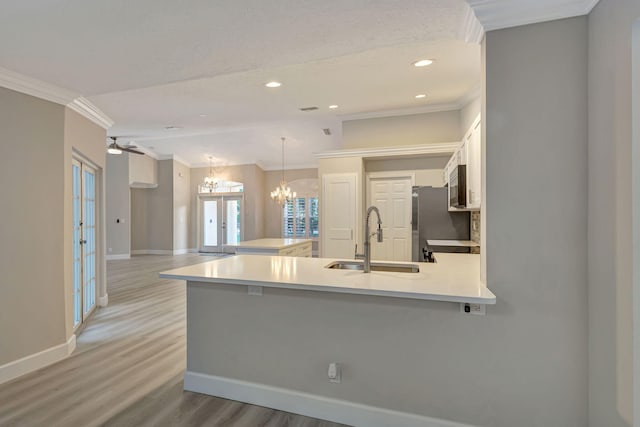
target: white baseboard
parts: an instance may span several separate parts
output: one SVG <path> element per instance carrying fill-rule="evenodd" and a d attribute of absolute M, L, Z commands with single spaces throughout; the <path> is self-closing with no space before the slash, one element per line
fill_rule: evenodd
<path fill-rule="evenodd" d="M 180 250 L 175 250 L 173 251 L 173 255 L 180 255 L 187 254 L 195 250 L 193 249 L 178 249 Z"/>
<path fill-rule="evenodd" d="M 98 297 L 98 305 L 101 307 L 106 307 L 108 304 L 108 294 L 106 294 L 103 296 Z"/>
<path fill-rule="evenodd" d="M 197 253 L 200 251 L 196 248 L 191 248 L 187 251 L 189 251 L 189 253 Z"/>
<path fill-rule="evenodd" d="M 168 250 L 153 250 L 149 249 L 137 250 L 131 250 L 131 255 L 181 255 L 189 253 L 198 253 L 197 249 L 189 248 L 190 249 Z M 109 259 L 111 258 L 106 258 Z"/>
<path fill-rule="evenodd" d="M 107 255 L 106 258 L 107 261 L 112 260 L 121 260 L 130 259 L 130 254 L 117 254 L 113 255 Z"/>
<path fill-rule="evenodd" d="M 174 254 L 173 250 L 156 250 L 145 249 L 141 250 L 132 250 L 131 253 L 133 255 L 172 255 Z"/>
<path fill-rule="evenodd" d="M 10 381 L 16 378 L 45 367 L 61 360 L 67 357 L 75 350 L 76 344 L 76 337 L 74 333 L 66 343 L 61 344 L 44 350 L 39 352 L 8 363 L 4 365 L 0 366 L 0 384 Z"/>
<path fill-rule="evenodd" d="M 187 371 L 184 377 L 184 390 L 191 391 L 248 403 L 256 405 L 358 427 L 386 427 L 390 426 L 405 427 L 473 427 L 473 426 L 440 419 L 375 407 L 347 401 L 330 398 L 272 386 Z"/>

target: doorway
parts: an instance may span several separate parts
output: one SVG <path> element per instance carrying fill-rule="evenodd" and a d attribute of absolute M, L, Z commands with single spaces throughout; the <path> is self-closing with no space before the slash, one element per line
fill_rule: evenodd
<path fill-rule="evenodd" d="M 235 193 L 230 193 L 226 194 L 219 194 L 208 196 L 199 195 L 199 222 L 200 226 L 199 251 L 204 252 L 217 253 L 234 252 L 233 246 L 242 241 L 243 235 L 243 223 L 242 219 L 243 203 L 243 194 Z"/>
<path fill-rule="evenodd" d="M 374 204 L 380 211 L 384 239 L 382 243 L 375 241 L 371 241 L 371 258 L 381 260 L 412 261 L 412 236 L 411 231 L 412 197 L 412 187 L 415 179 L 412 174 L 404 172 L 377 172 L 367 174 L 367 208 Z M 377 227 L 375 215 L 370 220 L 370 227 Z"/>
<path fill-rule="evenodd" d="M 73 221 L 73 282 L 73 323 L 74 331 L 79 328 L 96 308 L 97 274 L 97 234 L 96 168 L 75 158 L 72 163 Z"/>

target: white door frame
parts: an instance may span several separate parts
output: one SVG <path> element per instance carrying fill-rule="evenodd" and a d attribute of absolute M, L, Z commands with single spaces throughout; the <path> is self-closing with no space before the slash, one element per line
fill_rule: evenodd
<path fill-rule="evenodd" d="M 415 171 L 387 171 L 385 172 L 367 172 L 365 175 L 365 205 L 366 203 L 365 210 L 371 205 L 371 181 L 375 179 L 410 179 L 411 187 L 415 186 Z M 412 241 L 410 237 L 408 240 L 408 246 L 407 253 L 412 254 Z M 411 222 L 408 226 L 411 231 Z"/>
<path fill-rule="evenodd" d="M 224 212 L 224 206 L 225 198 L 230 199 L 241 199 L 241 221 L 240 228 L 241 240 L 244 240 L 245 230 L 245 192 L 228 192 L 226 193 L 206 193 L 198 194 L 197 199 L 198 203 L 197 204 L 197 250 L 203 252 L 204 245 L 203 238 L 202 214 L 203 202 L 206 200 L 210 200 L 215 199 L 220 200 L 222 204 L 221 208 Z M 224 240 L 225 236 L 219 236 L 223 238 L 220 247 L 220 251 L 216 251 L 211 253 L 223 253 L 225 244 Z M 227 215 L 223 212 L 222 216 Z"/>
<path fill-rule="evenodd" d="M 71 302 L 72 316 L 72 324 L 74 334 L 82 326 L 95 310 L 98 306 L 102 306 L 106 305 L 106 285 L 103 258 L 105 242 L 104 226 L 103 221 L 103 211 L 104 205 L 103 201 L 102 180 L 102 169 L 83 155 L 74 150 L 72 157 L 71 166 L 76 165 L 80 167 L 79 171 L 80 195 L 80 207 L 81 217 L 84 218 L 84 179 L 83 174 L 85 169 L 88 168 L 93 172 L 94 178 L 94 186 L 95 256 L 95 303 L 91 309 L 85 313 L 84 306 L 84 269 L 81 267 L 81 283 L 80 290 L 81 294 L 80 321 L 77 325 L 73 325 L 75 313 L 75 303 L 73 297 Z M 72 277 L 71 286 L 74 286 L 73 279 L 73 264 L 74 260 L 71 256 L 72 267 L 71 265 Z M 84 264 L 84 258 L 83 249 L 81 246 L 81 264 Z M 71 208 L 71 221 L 73 222 L 73 208 Z M 84 239 L 83 233 L 80 238 Z M 73 224 L 71 230 L 73 232 Z"/>
<path fill-rule="evenodd" d="M 631 45 L 632 53 L 632 109 L 631 113 L 632 129 L 632 183 L 631 187 L 632 197 L 632 332 L 633 338 L 632 349 L 633 371 L 633 423 L 635 427 L 640 427 L 640 185 L 636 185 L 640 180 L 640 17 L 634 23 L 631 30 L 632 41 Z"/>

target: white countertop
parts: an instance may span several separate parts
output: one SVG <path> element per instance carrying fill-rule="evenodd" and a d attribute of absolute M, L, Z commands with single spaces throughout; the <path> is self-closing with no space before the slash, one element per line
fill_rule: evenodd
<path fill-rule="evenodd" d="M 428 239 L 426 243 L 430 246 L 440 246 L 463 247 L 478 247 L 481 245 L 478 243 L 473 241 L 461 240 L 438 240 Z"/>
<path fill-rule="evenodd" d="M 297 245 L 313 241 L 310 239 L 304 239 L 282 238 L 265 238 L 240 242 L 234 245 L 225 245 L 231 247 L 241 248 L 264 249 L 269 249 L 278 250 Z"/>
<path fill-rule="evenodd" d="M 437 263 L 417 263 L 420 269 L 420 273 L 398 273 L 374 271 L 368 274 L 361 271 L 329 269 L 324 267 L 336 260 L 328 258 L 309 258 L 253 255 L 239 255 L 167 271 L 160 273 L 160 277 L 199 282 L 220 283 L 331 292 L 382 296 L 415 299 L 486 304 L 495 304 L 496 297 L 480 280 L 480 256 L 469 254 L 443 254 L 436 254 Z"/>

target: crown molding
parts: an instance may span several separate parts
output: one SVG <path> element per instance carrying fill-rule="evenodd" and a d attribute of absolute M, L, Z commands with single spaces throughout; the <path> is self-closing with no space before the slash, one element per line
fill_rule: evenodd
<path fill-rule="evenodd" d="M 317 164 L 309 163 L 303 163 L 301 164 L 295 164 L 289 165 L 285 167 L 285 171 L 301 170 L 306 169 L 317 169 L 318 165 Z M 261 169 L 266 172 L 278 171 L 282 171 L 282 167 L 262 167 L 261 165 Z"/>
<path fill-rule="evenodd" d="M 461 109 L 462 109 L 468 105 L 468 104 L 477 99 L 480 98 L 481 94 L 481 87 L 482 86 L 478 85 L 475 87 L 461 98 L 459 102 L 460 108 Z"/>
<path fill-rule="evenodd" d="M 4 68 L 0 67 L 0 86 L 22 93 L 59 104 L 66 105 L 78 97 L 80 95 L 69 90 L 47 83 L 43 81 L 20 74 Z"/>
<path fill-rule="evenodd" d="M 426 144 L 409 146 L 387 147 L 364 149 L 355 149 L 339 150 L 315 153 L 316 158 L 321 159 L 344 157 L 360 157 L 367 158 L 382 157 L 405 156 L 428 155 L 437 155 L 452 154 L 459 146 L 461 142 L 447 142 L 449 143 Z"/>
<path fill-rule="evenodd" d="M 458 37 L 467 43 L 480 44 L 484 37 L 484 28 L 476 16 L 474 11 L 468 3 L 464 3 L 464 11 L 458 32 Z"/>
<path fill-rule="evenodd" d="M 85 98 L 83 97 L 79 97 L 67 104 L 69 108 L 103 128 L 108 130 L 114 123 L 112 119 L 111 119 L 97 107 Z"/>
<path fill-rule="evenodd" d="M 188 167 L 191 168 L 194 166 L 189 162 L 177 155 L 173 154 L 165 154 L 163 155 L 158 155 L 156 156 L 156 160 L 173 160 L 179 162 Z"/>
<path fill-rule="evenodd" d="M 0 67 L 0 86 L 22 93 L 52 102 L 66 106 L 103 128 L 107 129 L 112 126 L 114 122 L 110 118 L 94 105 L 86 99 L 74 92 L 28 76 Z"/>
<path fill-rule="evenodd" d="M 599 0 L 467 0 L 485 31 L 490 31 L 500 29 L 572 17 L 586 15 L 596 6 Z"/>

